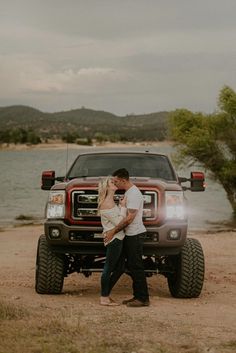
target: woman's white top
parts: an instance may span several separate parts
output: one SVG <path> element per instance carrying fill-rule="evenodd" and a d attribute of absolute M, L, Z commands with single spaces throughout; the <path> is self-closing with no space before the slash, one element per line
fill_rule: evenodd
<path fill-rule="evenodd" d="M 101 222 L 103 227 L 103 231 L 105 232 L 110 230 L 120 223 L 121 220 L 126 217 L 127 209 L 126 207 L 118 207 L 116 204 L 113 208 L 109 209 L 102 209 L 100 210 Z M 116 238 L 120 240 L 124 240 L 125 234 L 123 230 L 115 234 L 111 241 Z"/>

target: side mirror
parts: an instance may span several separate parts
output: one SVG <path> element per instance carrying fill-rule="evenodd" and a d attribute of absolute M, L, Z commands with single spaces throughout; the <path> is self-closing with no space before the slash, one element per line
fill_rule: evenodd
<path fill-rule="evenodd" d="M 200 172 L 191 172 L 191 176 L 190 180 L 191 184 L 190 190 L 195 192 L 204 191 L 205 191 L 205 178 L 204 173 Z"/>
<path fill-rule="evenodd" d="M 43 171 L 42 176 L 42 180 L 41 189 L 44 190 L 50 190 L 51 188 L 55 183 L 55 171 Z"/>
<path fill-rule="evenodd" d="M 205 191 L 205 177 L 203 172 L 191 172 L 190 178 L 180 177 L 178 177 L 179 183 L 191 182 L 190 183 L 190 187 L 183 186 L 183 190 L 190 190 L 194 192 Z"/>

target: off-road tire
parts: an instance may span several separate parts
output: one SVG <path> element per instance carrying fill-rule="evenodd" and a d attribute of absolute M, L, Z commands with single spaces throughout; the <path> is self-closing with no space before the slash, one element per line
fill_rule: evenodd
<path fill-rule="evenodd" d="M 60 294 L 62 290 L 63 286 L 64 278 L 64 256 L 53 252 L 47 242 L 45 235 L 41 235 L 38 241 L 37 253 L 36 264 L 35 287 L 36 292 L 40 294 Z"/>
<path fill-rule="evenodd" d="M 180 298 L 194 298 L 199 296 L 201 292 L 204 280 L 204 273 L 205 269 L 204 260 L 204 256 L 202 248 L 200 242 L 196 239 L 188 238 L 185 243 L 179 255 L 172 257 L 171 261 L 172 267 L 174 264 L 174 274 L 168 275 L 168 284 L 170 292 L 173 297 Z"/>

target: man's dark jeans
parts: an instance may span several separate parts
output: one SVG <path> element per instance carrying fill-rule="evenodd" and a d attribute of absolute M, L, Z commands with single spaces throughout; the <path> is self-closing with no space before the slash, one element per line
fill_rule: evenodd
<path fill-rule="evenodd" d="M 101 278 L 101 296 L 109 296 L 110 292 L 112 288 L 110 285 L 110 281 L 111 275 L 115 268 L 120 258 L 122 251 L 123 241 L 116 238 L 110 242 L 107 246 L 106 253 L 106 259 L 103 271 Z"/>
<path fill-rule="evenodd" d="M 145 233 L 131 236 L 125 236 L 123 243 L 123 250 L 121 255 L 119 261 L 115 267 L 114 271 L 111 276 L 110 281 L 110 290 L 111 290 L 125 270 L 125 258 L 127 261 L 127 268 L 132 278 L 133 282 L 133 296 L 140 301 L 144 302 L 149 300 L 149 296 L 147 284 L 142 258 L 142 242 L 141 237 L 145 235 Z"/>

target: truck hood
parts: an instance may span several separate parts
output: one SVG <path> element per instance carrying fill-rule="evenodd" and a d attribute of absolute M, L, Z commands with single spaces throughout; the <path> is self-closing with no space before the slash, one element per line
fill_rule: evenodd
<path fill-rule="evenodd" d="M 133 178 L 129 178 L 137 187 L 151 189 L 156 188 L 164 191 L 166 190 L 173 191 L 177 191 L 182 190 L 182 188 L 180 184 L 176 181 L 168 181 L 160 179 L 149 178 L 145 177 L 137 177 Z M 102 177 L 96 178 L 98 177 L 85 177 L 81 178 L 76 178 L 70 181 L 56 184 L 51 188 L 54 190 L 65 190 L 69 191 L 72 189 L 82 188 L 84 187 L 89 188 L 93 188 L 97 189 L 99 181 Z"/>

